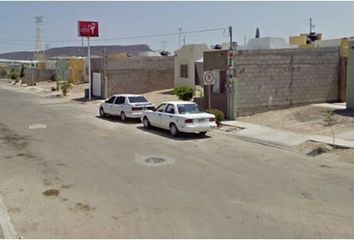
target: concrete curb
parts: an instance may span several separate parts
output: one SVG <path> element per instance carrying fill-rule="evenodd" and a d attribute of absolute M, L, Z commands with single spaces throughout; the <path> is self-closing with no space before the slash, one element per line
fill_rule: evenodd
<path fill-rule="evenodd" d="M 5 239 L 1 226 L 0 229 L 0 239 Z"/>
<path fill-rule="evenodd" d="M 292 148 L 288 146 L 278 144 L 273 142 L 265 141 L 261 141 L 257 139 L 243 136 L 237 135 L 231 132 L 227 132 L 220 130 L 216 130 L 219 132 L 227 135 L 232 136 L 243 141 L 245 141 L 262 145 L 276 148 L 289 151 L 292 151 Z"/>
<path fill-rule="evenodd" d="M 265 145 L 274 146 L 278 146 L 281 148 L 290 149 L 304 142 L 309 141 L 314 141 L 342 148 L 354 148 L 354 141 L 345 140 L 337 137 L 335 139 L 335 144 L 333 145 L 333 141 L 332 137 L 323 136 L 319 135 L 309 135 L 294 133 L 289 131 L 273 129 L 268 127 L 243 122 L 235 121 L 225 121 L 220 123 L 223 126 L 227 126 L 241 128 L 242 130 L 236 133 L 231 134 L 241 139 L 259 143 L 263 143 Z M 272 135 L 274 132 L 274 142 L 271 135 Z M 261 134 L 254 134 L 258 132 Z M 270 133 L 265 135 L 264 133 Z"/>

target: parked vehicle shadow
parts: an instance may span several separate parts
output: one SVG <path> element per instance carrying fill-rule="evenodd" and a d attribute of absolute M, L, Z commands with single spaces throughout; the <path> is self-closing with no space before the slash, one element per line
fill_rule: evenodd
<path fill-rule="evenodd" d="M 334 113 L 338 115 L 349 117 L 353 117 L 354 119 L 354 110 L 346 109 L 337 109 L 333 111 L 335 112 Z"/>
<path fill-rule="evenodd" d="M 80 97 L 81 98 L 76 98 L 72 99 L 72 101 L 83 102 L 89 102 L 89 99 L 88 98 Z"/>
<path fill-rule="evenodd" d="M 131 119 L 127 119 L 127 121 L 125 122 L 121 121 L 120 117 L 114 116 L 110 116 L 102 117 L 98 115 L 95 117 L 97 118 L 108 121 L 117 123 L 128 124 L 141 124 L 141 123 L 140 119 L 133 118 Z"/>
<path fill-rule="evenodd" d="M 152 127 L 148 129 L 147 129 L 142 126 L 138 126 L 137 129 L 153 134 L 163 137 L 178 141 L 189 141 L 201 139 L 206 139 L 211 138 L 210 136 L 206 135 L 203 136 L 196 133 L 179 133 L 179 135 L 180 136 L 176 137 L 171 136 L 168 130 Z"/>
<path fill-rule="evenodd" d="M 174 90 L 166 90 L 168 91 L 161 92 L 161 94 L 166 95 L 175 95 L 175 94 Z"/>
<path fill-rule="evenodd" d="M 103 98 L 93 97 L 90 101 L 88 98 L 82 97 L 78 97 L 80 98 L 73 98 L 72 101 L 83 103 L 96 101 L 99 100 L 104 100 Z"/>

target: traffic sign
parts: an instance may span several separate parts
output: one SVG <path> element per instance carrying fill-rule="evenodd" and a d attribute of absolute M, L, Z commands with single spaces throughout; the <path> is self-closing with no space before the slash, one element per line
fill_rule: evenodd
<path fill-rule="evenodd" d="M 204 85 L 213 85 L 215 83 L 216 73 L 215 71 L 204 71 L 203 81 Z"/>

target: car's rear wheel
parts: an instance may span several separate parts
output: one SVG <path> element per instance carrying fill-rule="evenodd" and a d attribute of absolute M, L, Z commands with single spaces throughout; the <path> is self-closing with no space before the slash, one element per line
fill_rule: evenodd
<path fill-rule="evenodd" d="M 99 113 L 100 117 L 105 117 L 106 115 L 103 108 L 102 107 L 99 109 Z"/>
<path fill-rule="evenodd" d="M 208 131 L 202 131 L 204 132 L 199 132 L 200 137 L 201 136 L 205 136 L 207 132 Z"/>
<path fill-rule="evenodd" d="M 124 112 L 121 112 L 120 117 L 123 122 L 126 122 L 127 120 L 127 118 Z"/>
<path fill-rule="evenodd" d="M 179 134 L 179 133 L 178 129 L 174 123 L 171 123 L 170 126 L 170 134 L 174 137 L 178 136 Z"/>
<path fill-rule="evenodd" d="M 144 117 L 143 120 L 143 124 L 144 128 L 148 129 L 152 126 L 151 125 L 147 117 Z"/>

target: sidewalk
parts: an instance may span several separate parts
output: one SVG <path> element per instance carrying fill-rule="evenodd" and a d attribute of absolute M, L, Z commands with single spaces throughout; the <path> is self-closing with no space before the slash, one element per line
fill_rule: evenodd
<path fill-rule="evenodd" d="M 279 130 L 267 127 L 254 124 L 237 121 L 222 121 L 222 125 L 235 127 L 243 129 L 232 134 L 246 139 L 247 139 L 264 143 L 286 147 L 293 147 L 307 141 L 313 141 L 320 142 L 332 145 L 333 141 L 332 137 L 323 136 L 319 135 L 312 135 L 300 134 L 288 131 L 283 130 Z M 336 135 L 335 140 L 335 145 L 341 147 L 350 148 L 354 148 L 354 131 L 343 134 Z"/>

